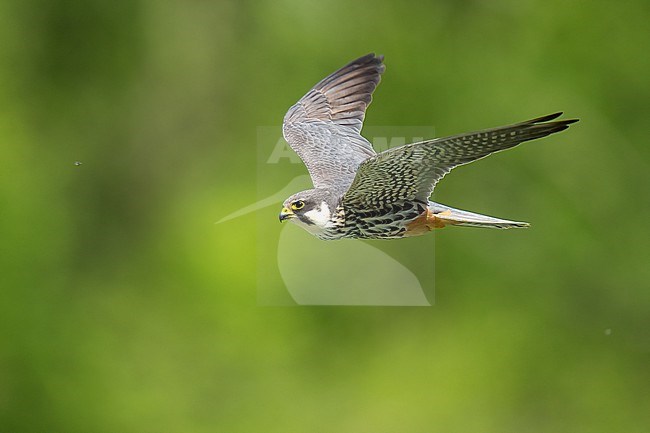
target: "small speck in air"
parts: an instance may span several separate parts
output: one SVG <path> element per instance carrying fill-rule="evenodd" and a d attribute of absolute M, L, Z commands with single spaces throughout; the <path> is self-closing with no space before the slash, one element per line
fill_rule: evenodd
<path fill-rule="evenodd" d="M 612 332 L 611 328 L 608 328 L 604 330 L 604 334 L 608 336 L 611 335 Z"/>
<path fill-rule="evenodd" d="M 75 161 L 74 164 L 75 166 L 79 166 L 83 164 L 82 163 L 81 161 Z"/>

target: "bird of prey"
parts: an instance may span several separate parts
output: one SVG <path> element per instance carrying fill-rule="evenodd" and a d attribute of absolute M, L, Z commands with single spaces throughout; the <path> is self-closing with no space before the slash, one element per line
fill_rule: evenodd
<path fill-rule="evenodd" d="M 563 113 L 556 113 L 511 125 L 408 144 L 376 153 L 370 143 L 361 134 L 365 113 L 384 70 L 383 57 L 369 54 L 355 60 L 323 79 L 287 111 L 283 125 L 284 138 L 305 164 L 311 177 L 314 188 L 296 193 L 284 201 L 279 219 L 293 221 L 320 239 L 328 240 L 344 238 L 391 239 L 422 235 L 433 229 L 451 225 L 505 229 L 527 227 L 528 223 L 505 220 L 453 208 L 428 200 L 436 185 L 453 168 L 515 146 L 523 142 L 540 138 L 563 130 L 579 119 L 555 120 Z"/>

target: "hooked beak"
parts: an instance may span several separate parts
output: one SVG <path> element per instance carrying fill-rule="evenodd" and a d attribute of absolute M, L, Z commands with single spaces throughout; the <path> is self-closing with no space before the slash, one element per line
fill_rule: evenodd
<path fill-rule="evenodd" d="M 279 216 L 279 221 L 282 222 L 287 219 L 295 217 L 295 214 L 289 209 L 285 207 L 283 207 Z"/>

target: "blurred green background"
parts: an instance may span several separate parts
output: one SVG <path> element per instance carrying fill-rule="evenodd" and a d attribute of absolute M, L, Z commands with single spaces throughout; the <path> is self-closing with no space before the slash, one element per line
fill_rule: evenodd
<path fill-rule="evenodd" d="M 650 424 L 649 160 L 650 35 L 648 2 L 475 1 L 395 2 L 25 0 L 0 2 L 0 432 L 469 432 L 643 432 Z M 256 127 L 279 125 L 287 108 L 324 75 L 371 50 L 386 55 L 387 70 L 366 120 L 369 125 L 433 125 L 441 136 L 505 124 L 561 110 L 582 121 L 566 132 L 457 170 L 440 184 L 435 199 L 453 206 L 533 222 L 527 231 L 446 229 L 436 234 L 436 305 L 430 308 L 261 307 L 256 302 L 255 220 L 267 211 L 215 226 L 212 222 L 256 199 Z"/>

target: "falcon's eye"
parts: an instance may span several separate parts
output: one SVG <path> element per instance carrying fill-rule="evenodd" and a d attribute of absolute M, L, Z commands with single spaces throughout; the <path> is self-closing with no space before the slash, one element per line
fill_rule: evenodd
<path fill-rule="evenodd" d="M 299 210 L 303 208 L 305 204 L 304 203 L 304 202 L 299 200 L 294 202 L 291 205 L 292 210 Z"/>

